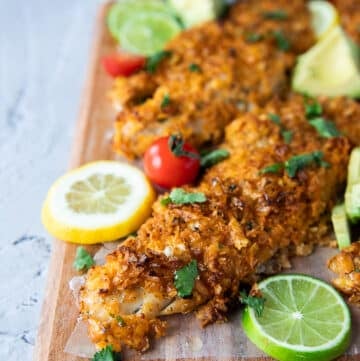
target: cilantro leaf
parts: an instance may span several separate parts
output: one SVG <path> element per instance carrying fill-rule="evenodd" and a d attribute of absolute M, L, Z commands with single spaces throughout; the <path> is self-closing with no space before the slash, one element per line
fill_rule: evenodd
<path fill-rule="evenodd" d="M 288 40 L 286 36 L 282 30 L 274 30 L 272 34 L 276 41 L 277 45 L 279 49 L 285 52 L 289 50 L 291 47 L 290 41 Z"/>
<path fill-rule="evenodd" d="M 293 132 L 289 130 L 286 130 L 284 126 L 282 125 L 280 116 L 276 114 L 272 113 L 269 113 L 268 116 L 269 119 L 274 123 L 279 126 L 281 130 L 281 134 L 286 144 L 287 144 L 291 143 Z"/>
<path fill-rule="evenodd" d="M 197 159 L 200 157 L 197 153 L 186 151 L 184 148 L 185 142 L 181 135 L 177 134 L 178 135 L 171 135 L 168 140 L 168 145 L 170 150 L 176 157 L 180 157 L 182 156 Z"/>
<path fill-rule="evenodd" d="M 95 354 L 92 359 L 92 361 L 121 361 L 121 357 L 120 353 L 116 352 L 113 351 L 113 349 L 112 345 L 109 345 L 97 352 Z"/>
<path fill-rule="evenodd" d="M 285 130 L 284 128 L 281 132 L 283 138 L 286 144 L 290 144 L 292 140 L 293 134 L 294 133 L 290 130 Z"/>
<path fill-rule="evenodd" d="M 315 101 L 314 102 L 305 104 L 305 113 L 307 118 L 310 119 L 321 115 L 323 110 L 321 104 Z"/>
<path fill-rule="evenodd" d="M 255 43 L 260 41 L 264 39 L 264 36 L 262 34 L 258 33 L 249 33 L 245 35 L 245 41 L 249 43 Z"/>
<path fill-rule="evenodd" d="M 265 167 L 259 171 L 259 174 L 274 173 L 278 173 L 281 169 L 285 168 L 284 167 L 283 163 L 275 163 L 266 167 Z"/>
<path fill-rule="evenodd" d="M 115 317 L 115 318 L 119 325 L 123 327 L 124 325 L 125 327 L 126 323 L 123 318 L 119 315 Z"/>
<path fill-rule="evenodd" d="M 265 19 L 272 20 L 285 20 L 288 18 L 288 14 L 283 10 L 281 9 L 276 10 L 263 12 L 263 16 Z"/>
<path fill-rule="evenodd" d="M 76 253 L 75 259 L 73 265 L 74 268 L 78 271 L 86 271 L 95 264 L 95 263 L 92 257 L 86 250 L 86 249 L 81 246 L 77 248 Z"/>
<path fill-rule="evenodd" d="M 277 125 L 281 126 L 281 119 L 279 115 L 272 113 L 270 113 L 269 112 L 268 117 L 271 121 Z"/>
<path fill-rule="evenodd" d="M 196 260 L 192 260 L 189 264 L 180 269 L 175 272 L 174 279 L 175 287 L 179 296 L 183 298 L 186 297 L 191 296 L 195 283 L 195 281 L 198 276 L 198 269 Z"/>
<path fill-rule="evenodd" d="M 204 193 L 200 192 L 189 193 L 180 188 L 176 188 L 171 191 L 171 192 L 169 196 L 164 198 L 161 200 L 161 204 L 166 206 L 167 205 L 171 203 L 176 204 L 186 204 L 199 203 L 203 203 L 207 201 L 207 199 Z"/>
<path fill-rule="evenodd" d="M 328 163 L 323 161 L 323 156 L 324 156 L 322 151 L 315 151 L 315 152 L 304 154 L 294 156 L 285 162 L 285 169 L 288 174 L 291 178 L 295 177 L 298 171 L 312 164 L 316 164 L 318 166 L 328 167 L 329 165 Z"/>
<path fill-rule="evenodd" d="M 202 156 L 200 162 L 201 166 L 205 168 L 210 167 L 216 164 L 229 157 L 230 154 L 228 150 L 222 149 L 218 149 L 210 152 Z"/>
<path fill-rule="evenodd" d="M 195 72 L 201 72 L 201 69 L 199 65 L 194 63 L 190 64 L 188 68 L 190 70 L 188 71 Z"/>
<path fill-rule="evenodd" d="M 240 295 L 239 299 L 241 303 L 253 308 L 257 316 L 259 317 L 263 314 L 264 306 L 266 299 L 262 297 L 258 297 L 247 295 L 246 292 L 242 291 L 241 293 L 240 291 Z"/>
<path fill-rule="evenodd" d="M 325 119 L 321 117 L 310 119 L 309 122 L 317 131 L 322 137 L 327 138 L 337 137 L 341 135 L 341 134 L 334 123 Z"/>
<path fill-rule="evenodd" d="M 170 51 L 163 50 L 154 54 L 147 58 L 145 69 L 150 73 L 154 73 L 156 70 L 161 61 L 166 58 L 171 56 L 172 52 Z"/>
<path fill-rule="evenodd" d="M 163 109 L 167 107 L 171 102 L 171 100 L 169 94 L 165 94 L 162 101 L 161 105 L 161 109 Z"/>

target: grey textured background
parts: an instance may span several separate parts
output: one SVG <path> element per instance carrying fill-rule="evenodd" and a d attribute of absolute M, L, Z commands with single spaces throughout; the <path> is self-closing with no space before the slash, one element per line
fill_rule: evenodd
<path fill-rule="evenodd" d="M 42 202 L 49 186 L 67 168 L 72 138 L 87 66 L 96 13 L 102 0 L 0 0 L 0 280 L 0 361 L 27 361 L 32 359 L 32 351 L 38 323 L 51 248 L 51 237 L 44 231 L 39 218 Z"/>

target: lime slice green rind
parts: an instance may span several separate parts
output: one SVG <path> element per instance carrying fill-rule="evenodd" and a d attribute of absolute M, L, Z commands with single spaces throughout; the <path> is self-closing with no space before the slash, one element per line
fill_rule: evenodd
<path fill-rule="evenodd" d="M 156 53 L 164 49 L 165 45 L 181 31 L 182 29 L 178 21 L 174 18 L 168 15 L 161 13 L 157 13 L 148 11 L 148 12 L 138 13 L 127 20 L 123 25 L 120 36 L 121 48 L 129 52 L 148 56 Z"/>
<path fill-rule="evenodd" d="M 339 294 L 328 284 L 318 279 L 303 275 L 278 275 L 267 279 L 259 284 L 260 290 L 266 300 L 263 314 L 259 318 L 252 308 L 246 307 L 242 316 L 242 323 L 244 331 L 252 342 L 267 354 L 280 361 L 315 361 L 329 361 L 343 354 L 350 344 L 351 332 L 351 321 L 349 309 Z"/>
<path fill-rule="evenodd" d="M 125 22 L 134 15 L 144 12 L 149 12 L 163 13 L 169 15 L 173 15 L 173 10 L 162 1 L 158 0 L 119 0 L 110 7 L 107 17 L 107 22 L 108 28 L 113 37 L 120 42 L 121 30 Z"/>

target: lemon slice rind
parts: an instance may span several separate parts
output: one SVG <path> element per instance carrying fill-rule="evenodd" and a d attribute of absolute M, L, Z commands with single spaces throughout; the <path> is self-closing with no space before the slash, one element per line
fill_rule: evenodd
<path fill-rule="evenodd" d="M 50 189 L 42 210 L 42 221 L 45 227 L 52 235 L 61 240 L 74 243 L 89 244 L 113 241 L 136 231 L 139 227 L 149 216 L 151 212 L 151 207 L 155 198 L 155 194 L 150 184 L 143 173 L 138 169 L 128 164 L 111 161 L 98 161 L 86 165 L 70 172 L 57 180 Z M 101 180 L 103 175 L 115 175 L 125 180 L 128 191 L 120 203 L 109 202 L 116 211 L 110 212 L 93 211 L 82 212 L 71 205 L 67 197 L 72 190 L 72 186 L 77 182 L 87 181 L 94 174 L 98 175 Z M 100 183 L 98 191 L 101 197 L 100 202 L 104 199 Z"/>

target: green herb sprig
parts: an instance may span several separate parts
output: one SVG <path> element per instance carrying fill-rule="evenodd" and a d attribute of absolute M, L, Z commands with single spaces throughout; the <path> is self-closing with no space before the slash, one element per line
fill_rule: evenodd
<path fill-rule="evenodd" d="M 327 120 L 321 117 L 310 119 L 309 122 L 317 131 L 322 137 L 327 138 L 337 137 L 341 135 L 340 131 L 337 128 L 334 122 L 330 121 Z"/>
<path fill-rule="evenodd" d="M 188 68 L 190 70 L 188 71 L 195 72 L 201 72 L 201 69 L 199 65 L 194 63 L 191 63 Z"/>
<path fill-rule="evenodd" d="M 258 297 L 247 295 L 245 291 L 241 291 L 240 294 L 239 299 L 241 303 L 246 305 L 254 309 L 255 312 L 258 317 L 262 317 L 261 316 L 263 312 L 266 299 L 262 297 Z"/>
<path fill-rule="evenodd" d="M 90 268 L 95 264 L 95 262 L 92 256 L 88 253 L 84 247 L 81 246 L 77 248 L 76 253 L 75 259 L 73 265 L 74 268 L 78 271 L 86 271 Z"/>
<path fill-rule="evenodd" d="M 171 99 L 169 94 L 165 94 L 163 97 L 160 108 L 163 109 L 169 106 L 171 102 Z"/>
<path fill-rule="evenodd" d="M 292 140 L 293 134 L 294 133 L 290 130 L 287 130 L 283 125 L 281 122 L 281 119 L 279 115 L 273 113 L 269 113 L 268 116 L 271 121 L 280 127 L 281 133 L 282 136 L 286 144 L 290 144 Z"/>
<path fill-rule="evenodd" d="M 174 279 L 175 287 L 179 296 L 183 298 L 186 297 L 191 296 L 195 283 L 195 281 L 199 274 L 198 270 L 197 261 L 193 259 L 189 264 L 180 269 L 175 272 Z"/>
<path fill-rule="evenodd" d="M 113 346 L 111 345 L 109 345 L 97 352 L 95 354 L 92 359 L 92 361 L 121 361 L 121 354 L 117 352 L 113 351 Z"/>
<path fill-rule="evenodd" d="M 164 50 L 154 54 L 147 58 L 145 68 L 150 74 L 155 73 L 155 72 L 157 69 L 162 60 L 171 56 L 173 52 Z"/>
<path fill-rule="evenodd" d="M 279 10 L 267 11 L 263 12 L 263 16 L 265 19 L 272 20 L 280 20 L 280 21 L 288 19 L 288 13 L 281 9 L 277 9 Z"/>
<path fill-rule="evenodd" d="M 276 41 L 277 45 L 279 49 L 285 52 L 291 49 L 291 44 L 290 42 L 282 30 L 276 30 L 271 33 Z"/>
<path fill-rule="evenodd" d="M 171 191 L 171 192 L 168 197 L 162 198 L 161 200 L 161 204 L 165 206 L 171 203 L 179 205 L 184 204 L 203 203 L 207 201 L 207 198 L 204 193 L 200 192 L 196 192 L 192 193 L 191 192 L 187 192 L 180 188 L 176 188 Z"/>
<path fill-rule="evenodd" d="M 182 156 L 191 158 L 198 159 L 200 158 L 198 154 L 193 152 L 186 151 L 184 148 L 185 142 L 182 136 L 178 134 L 174 134 L 176 135 L 171 135 L 168 140 L 168 145 L 171 152 L 177 157 L 182 157 Z"/>
<path fill-rule="evenodd" d="M 230 156 L 230 152 L 228 150 L 222 149 L 217 149 L 212 151 L 211 151 L 201 156 L 201 158 L 200 163 L 201 167 L 206 168 L 210 167 L 226 159 Z"/>

